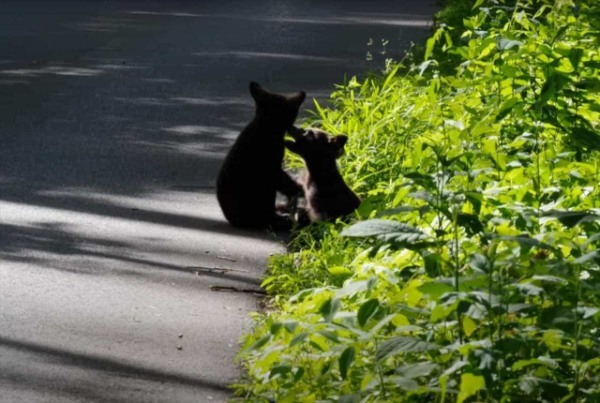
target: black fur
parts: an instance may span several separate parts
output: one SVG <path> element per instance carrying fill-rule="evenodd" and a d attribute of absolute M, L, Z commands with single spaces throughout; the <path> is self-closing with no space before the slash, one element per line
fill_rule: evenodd
<path fill-rule="evenodd" d="M 314 129 L 302 130 L 292 126 L 289 131 L 294 140 L 285 142 L 286 148 L 302 157 L 306 163 L 307 169 L 300 181 L 306 201 L 306 211 L 311 222 L 318 221 L 331 221 L 349 214 L 356 210 L 360 204 L 360 199 L 346 184 L 337 168 L 336 159 L 344 154 L 344 147 L 347 141 L 347 135 L 332 136 L 320 130 Z"/>
<path fill-rule="evenodd" d="M 269 92 L 253 81 L 250 85 L 250 92 L 256 104 L 255 117 L 242 131 L 227 155 L 221 168 L 217 180 L 217 199 L 227 220 L 234 226 L 254 228 L 281 227 L 282 218 L 275 213 L 276 192 L 280 191 L 290 198 L 298 194 L 303 190 L 281 167 L 284 154 L 284 137 L 287 130 L 293 125 L 305 96 L 304 92 L 286 96 Z"/>

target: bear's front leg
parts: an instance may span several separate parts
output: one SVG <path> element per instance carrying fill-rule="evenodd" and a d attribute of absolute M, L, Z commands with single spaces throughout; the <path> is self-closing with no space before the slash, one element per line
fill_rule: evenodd
<path fill-rule="evenodd" d="M 302 185 L 297 181 L 290 176 L 285 170 L 281 170 L 278 174 L 276 181 L 276 190 L 280 192 L 289 198 L 297 197 L 302 195 L 303 191 Z"/>

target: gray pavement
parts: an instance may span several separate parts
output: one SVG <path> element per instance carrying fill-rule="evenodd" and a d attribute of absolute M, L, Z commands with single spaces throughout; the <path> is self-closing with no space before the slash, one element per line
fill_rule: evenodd
<path fill-rule="evenodd" d="M 382 67 L 384 57 L 399 57 L 412 41 L 421 41 L 429 32 L 427 25 L 434 10 L 432 0 L 376 1 L 6 1 L 0 2 L 0 402 L 222 402 L 230 395 L 227 386 L 242 374 L 233 361 L 241 334 L 252 325 L 247 313 L 260 309 L 260 297 L 250 291 L 258 289 L 268 255 L 284 250 L 282 241 L 267 233 L 235 230 L 225 223 L 214 197 L 214 182 L 222 157 L 240 130 L 252 117 L 252 103 L 247 88 L 252 79 L 277 92 L 306 90 L 309 97 L 324 98 L 343 77 Z M 373 61 L 365 61 L 368 38 L 374 39 Z M 381 38 L 388 39 L 387 54 L 379 55 Z"/>

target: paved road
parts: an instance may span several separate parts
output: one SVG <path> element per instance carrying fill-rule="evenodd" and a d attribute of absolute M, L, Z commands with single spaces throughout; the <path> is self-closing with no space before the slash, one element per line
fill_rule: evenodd
<path fill-rule="evenodd" d="M 310 97 L 322 97 L 347 76 L 383 66 L 383 57 L 398 57 L 411 41 L 420 41 L 429 33 L 426 26 L 433 11 L 433 0 L 321 1 L 117 1 L 4 1 L 0 3 L 0 402 L 220 402 L 229 396 L 226 386 L 241 373 L 233 362 L 239 336 L 251 325 L 247 313 L 259 309 L 259 300 L 253 293 L 214 291 L 213 285 L 256 291 L 268 255 L 282 250 L 282 243 L 268 234 L 234 230 L 225 223 L 214 198 L 214 180 L 225 151 L 253 113 L 247 86 L 251 79 L 277 91 L 306 90 Z M 365 61 L 368 38 L 374 38 L 373 62 Z M 389 40 L 386 56 L 379 55 L 381 37 Z"/>

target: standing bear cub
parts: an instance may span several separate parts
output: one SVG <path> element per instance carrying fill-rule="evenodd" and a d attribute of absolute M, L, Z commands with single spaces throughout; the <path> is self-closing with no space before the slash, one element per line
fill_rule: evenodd
<path fill-rule="evenodd" d="M 227 155 L 221 168 L 217 180 L 217 198 L 224 215 L 232 226 L 251 228 L 280 228 L 286 226 L 284 217 L 277 215 L 275 210 L 276 192 L 279 191 L 291 198 L 301 193 L 302 189 L 281 167 L 284 154 L 284 137 L 286 132 L 293 124 L 298 114 L 299 109 L 306 96 L 305 92 L 287 96 L 271 93 L 253 81 L 250 85 L 250 92 L 256 104 L 255 117 L 242 131 Z"/>
<path fill-rule="evenodd" d="M 295 141 L 285 141 L 286 148 L 302 157 L 306 164 L 307 170 L 300 182 L 303 189 L 306 202 L 306 212 L 311 222 L 320 221 L 331 221 L 349 214 L 356 210 L 361 202 L 357 195 L 347 186 L 337 168 L 336 159 L 344 154 L 344 147 L 348 139 L 346 135 L 331 136 L 321 130 L 313 129 L 303 130 L 292 126 L 288 132 Z"/>

